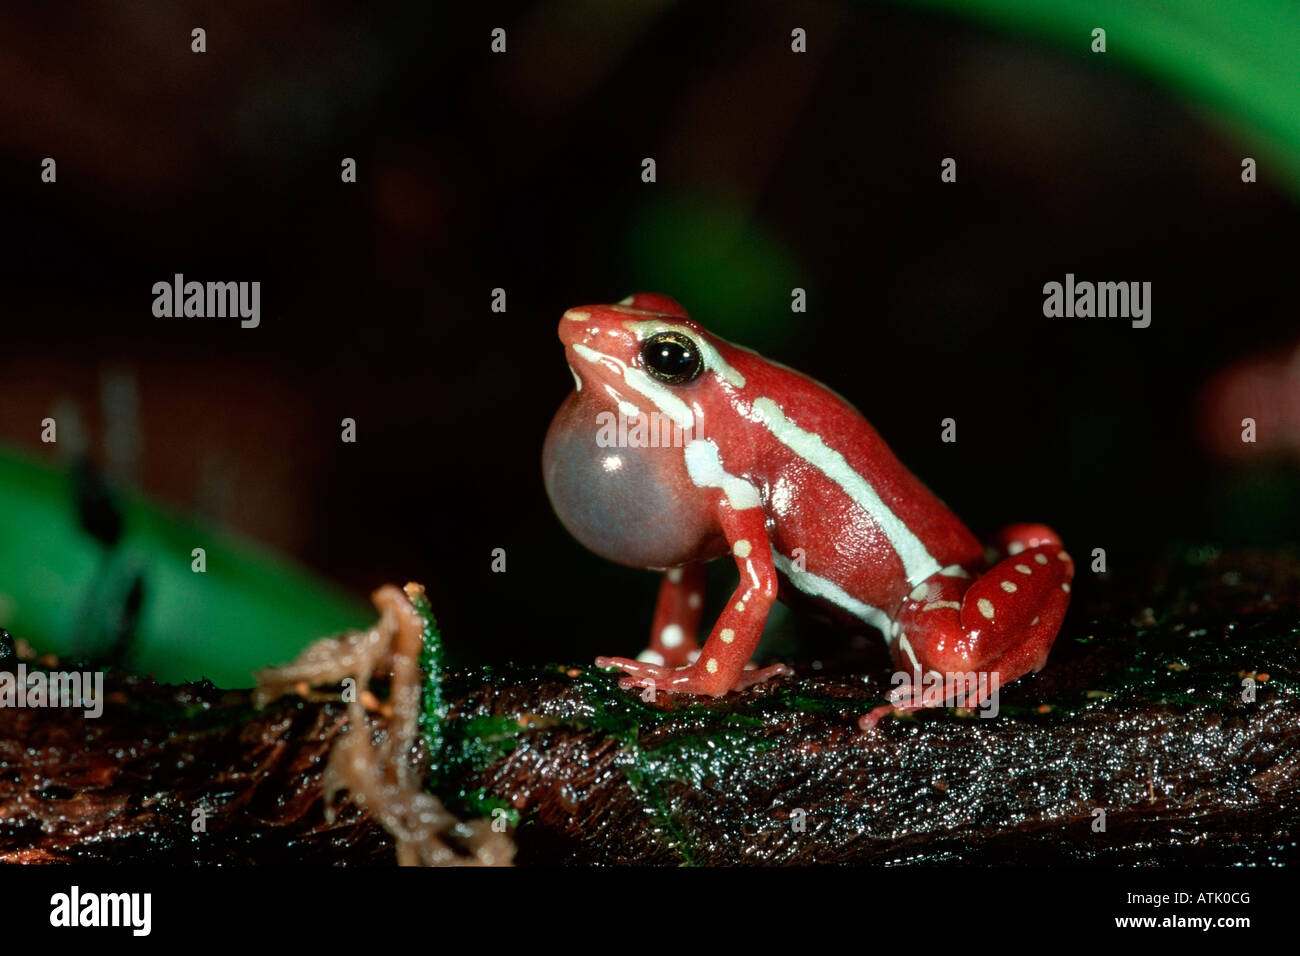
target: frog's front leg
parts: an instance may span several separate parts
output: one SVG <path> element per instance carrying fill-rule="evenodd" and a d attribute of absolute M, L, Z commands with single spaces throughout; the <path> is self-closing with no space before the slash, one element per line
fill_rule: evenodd
<path fill-rule="evenodd" d="M 1074 564 L 1054 533 L 1042 526 L 1020 525 L 1008 529 L 997 540 L 1008 555 L 977 576 L 959 566 L 945 568 L 916 587 L 896 614 L 890 644 L 896 666 L 904 673 L 920 676 L 924 681 L 904 684 L 890 693 L 891 706 L 878 707 L 860 721 L 861 728 L 869 731 L 886 713 L 959 702 L 972 708 L 980 706 L 997 687 L 1043 667 L 1068 606 Z M 953 689 L 963 692 L 960 701 L 954 699 Z M 941 695 L 933 693 L 941 685 L 946 691 Z"/>
<path fill-rule="evenodd" d="M 700 694 L 719 696 L 794 671 L 781 663 L 760 669 L 746 667 L 761 637 L 771 605 L 776 598 L 778 582 L 764 515 L 760 507 L 734 509 L 724 494 L 716 506 L 718 523 L 727 539 L 740 574 L 738 586 L 714 626 L 702 650 L 692 665 L 678 668 L 620 658 L 601 657 L 596 660 L 597 667 L 614 667 L 627 672 L 620 682 L 623 687 L 649 687 L 659 692 Z"/>
<path fill-rule="evenodd" d="M 636 659 L 641 662 L 677 668 L 692 663 L 698 655 L 699 647 L 697 637 L 702 607 L 706 576 L 704 564 L 694 564 L 668 570 L 664 575 L 653 620 L 649 646 Z"/>

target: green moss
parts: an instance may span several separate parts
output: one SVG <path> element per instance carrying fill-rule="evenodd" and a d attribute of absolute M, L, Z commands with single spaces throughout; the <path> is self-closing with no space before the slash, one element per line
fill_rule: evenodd
<path fill-rule="evenodd" d="M 464 788 L 457 791 L 452 801 L 458 813 L 467 818 L 478 819 L 493 819 L 502 812 L 508 825 L 516 828 L 521 825 L 522 820 L 520 812 L 504 800 L 483 788 Z"/>
<path fill-rule="evenodd" d="M 667 710 L 619 687 L 616 677 L 592 667 L 576 671 L 562 665 L 541 668 L 477 667 L 457 675 L 457 682 L 470 686 L 479 682 L 502 686 L 526 686 L 540 678 L 569 684 L 573 693 L 564 697 L 577 705 L 567 717 L 539 716 L 538 723 L 616 738 L 623 746 L 618 760 L 629 784 L 686 864 L 696 856 L 688 829 L 673 812 L 669 789 L 676 783 L 697 790 L 707 778 L 749 761 L 773 745 L 758 732 L 767 722 L 764 713 L 781 714 L 789 708 L 783 701 L 752 701 L 737 709 L 690 705 Z M 516 718 L 489 715 L 458 719 L 437 718 L 425 709 L 426 741 L 438 740 L 438 756 L 429 783 L 455 813 L 482 817 L 503 808 L 513 826 L 522 822 L 518 811 L 479 788 L 456 788 L 455 781 L 471 780 L 514 750 L 523 736 L 536 732 L 536 724 Z M 647 745 L 644 740 L 662 730 L 663 744 Z M 426 701 L 443 700 L 441 686 L 437 694 L 426 693 Z M 436 722 L 437 734 L 429 732 Z"/>
<path fill-rule="evenodd" d="M 421 590 L 411 602 L 423 622 L 422 647 L 418 663 L 424 676 L 421 711 L 418 723 L 418 728 L 435 774 L 445 761 L 445 727 L 448 710 L 444 688 L 445 658 L 440 632 L 426 595 Z"/>

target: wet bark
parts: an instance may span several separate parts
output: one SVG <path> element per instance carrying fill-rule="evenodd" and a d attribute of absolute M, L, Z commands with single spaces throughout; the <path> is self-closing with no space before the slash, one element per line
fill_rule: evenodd
<path fill-rule="evenodd" d="M 449 710 L 437 751 L 421 762 L 436 793 L 462 818 L 499 817 L 511 823 L 520 863 L 832 863 L 959 862 L 1000 865 L 1043 863 L 1235 865 L 1300 862 L 1300 563 L 1292 555 L 1198 553 L 1127 577 L 1081 575 L 1070 615 L 1044 672 L 1002 688 L 996 720 L 948 709 L 883 722 L 873 736 L 860 735 L 855 721 L 889 689 L 890 666 L 872 644 L 820 665 L 795 661 L 798 675 L 719 700 L 663 697 L 648 703 L 604 673 L 577 667 L 481 668 L 450 674 L 443 685 Z M 393 860 L 392 838 L 350 803 L 327 823 L 318 786 L 325 756 L 347 720 L 343 705 L 284 698 L 257 712 L 246 694 L 204 686 L 162 687 L 143 679 L 109 675 L 110 703 L 97 721 L 70 710 L 0 710 L 0 860 L 296 861 L 373 863 Z M 206 813 L 206 833 L 191 832 L 195 809 Z M 372 716 L 371 733 L 383 734 L 383 719 Z"/>

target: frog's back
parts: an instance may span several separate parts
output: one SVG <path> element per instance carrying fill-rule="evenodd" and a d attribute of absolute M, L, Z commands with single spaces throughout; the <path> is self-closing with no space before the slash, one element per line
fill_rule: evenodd
<path fill-rule="evenodd" d="M 727 358 L 746 378 L 744 393 L 756 423 L 744 465 L 750 479 L 760 490 L 769 514 L 777 566 L 796 589 L 879 627 L 873 609 L 889 614 L 913 587 L 944 567 L 977 563 L 983 550 L 968 529 L 901 463 L 867 420 L 843 398 L 807 376 L 734 346 Z"/>

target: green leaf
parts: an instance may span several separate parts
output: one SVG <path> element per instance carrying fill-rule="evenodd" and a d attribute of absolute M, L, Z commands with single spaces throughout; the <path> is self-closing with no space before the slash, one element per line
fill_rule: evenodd
<path fill-rule="evenodd" d="M 125 526 L 117 545 L 107 547 L 79 527 L 72 475 L 16 456 L 0 454 L 0 623 L 40 651 L 93 659 L 108 654 L 124 597 L 133 581 L 140 580 L 140 608 L 124 661 L 126 668 L 170 683 L 206 678 L 223 687 L 251 687 L 253 670 L 290 659 L 315 638 L 368 624 L 376 615 L 364 603 L 260 547 L 226 533 L 172 516 L 134 495 L 120 495 L 116 502 Z M 206 573 L 192 571 L 194 548 L 206 551 Z"/>

